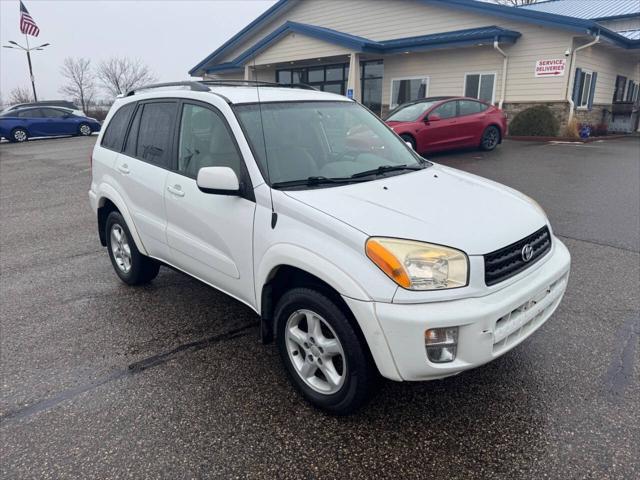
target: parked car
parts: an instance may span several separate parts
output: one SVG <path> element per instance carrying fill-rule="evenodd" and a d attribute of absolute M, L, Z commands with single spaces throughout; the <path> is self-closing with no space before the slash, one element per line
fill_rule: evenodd
<path fill-rule="evenodd" d="M 294 385 L 310 403 L 336 414 L 351 413 L 369 398 L 378 373 L 396 381 L 432 380 L 454 375 L 491 361 L 520 344 L 550 318 L 565 292 L 570 268 L 569 251 L 553 233 L 546 215 L 536 202 L 509 187 L 422 159 L 370 111 L 345 97 L 324 92 L 266 86 L 225 86 L 192 82 L 177 88 L 147 88 L 118 99 L 109 113 L 93 151 L 90 202 L 96 217 L 100 242 L 107 250 L 116 275 L 129 286 L 153 281 L 162 264 L 180 270 L 246 304 L 260 316 L 262 341 L 275 340 L 285 369 Z"/>
<path fill-rule="evenodd" d="M 388 114 L 386 123 L 420 154 L 458 148 L 476 147 L 485 150 L 493 150 L 502 140 L 507 131 L 506 117 L 500 109 L 476 99 L 464 97 L 431 97 L 401 105 Z"/>
<path fill-rule="evenodd" d="M 12 142 L 23 142 L 32 137 L 39 137 L 69 135 L 78 135 L 87 136 L 99 131 L 101 127 L 100 122 L 93 118 L 75 115 L 67 109 L 51 107 L 26 107 L 21 109 L 11 110 L 0 114 L 0 136 L 5 138 Z"/>
<path fill-rule="evenodd" d="M 21 108 L 30 107 L 58 107 L 67 109 L 71 111 L 76 115 L 81 116 L 86 116 L 84 112 L 77 106 L 72 102 L 64 100 L 48 100 L 44 101 L 25 103 L 13 105 L 3 110 L 2 113 L 3 113 Z"/>

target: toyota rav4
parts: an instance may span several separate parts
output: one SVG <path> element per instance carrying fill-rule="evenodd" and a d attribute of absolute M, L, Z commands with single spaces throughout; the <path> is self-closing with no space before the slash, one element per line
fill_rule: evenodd
<path fill-rule="evenodd" d="M 541 206 L 527 196 L 495 182 L 427 161 L 367 109 L 346 97 L 307 89 L 248 82 L 187 82 L 149 86 L 120 97 L 112 107 L 92 154 L 92 178 L 89 197 L 97 219 L 99 236 L 121 281 L 133 285 L 152 281 L 163 264 L 178 269 L 248 305 L 260 318 L 262 341 L 275 341 L 285 369 L 293 384 L 310 403 L 336 414 L 350 413 L 366 402 L 379 375 L 399 382 L 441 379 L 487 363 L 515 347 L 545 323 L 557 307 L 566 289 L 570 266 L 569 251 L 555 235 Z"/>

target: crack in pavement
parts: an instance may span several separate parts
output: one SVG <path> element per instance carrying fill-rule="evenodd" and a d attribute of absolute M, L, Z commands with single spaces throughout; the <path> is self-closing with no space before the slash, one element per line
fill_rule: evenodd
<path fill-rule="evenodd" d="M 103 385 L 122 378 L 133 376 L 146 370 L 166 363 L 176 355 L 187 350 L 198 351 L 224 341 L 246 336 L 248 330 L 256 327 L 256 323 L 249 323 L 221 334 L 215 335 L 199 340 L 183 344 L 171 350 L 152 356 L 131 364 L 124 368 L 115 370 L 108 374 L 93 381 L 61 392 L 51 397 L 16 410 L 10 411 L 0 416 L 0 425 L 5 426 L 16 423 L 23 419 L 55 407 L 61 403 L 88 391 L 93 390 Z"/>
<path fill-rule="evenodd" d="M 626 388 L 630 384 L 633 375 L 636 349 L 640 332 L 640 316 L 628 318 L 620 328 L 616 335 L 616 344 L 623 345 L 621 351 L 614 355 L 609 367 L 603 378 L 605 394 L 609 399 L 615 403 L 619 403 L 623 398 Z"/>

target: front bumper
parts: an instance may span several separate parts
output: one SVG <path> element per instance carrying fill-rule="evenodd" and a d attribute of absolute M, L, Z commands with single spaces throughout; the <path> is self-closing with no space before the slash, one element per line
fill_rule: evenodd
<path fill-rule="evenodd" d="M 548 258 L 538 268 L 523 272 L 520 280 L 498 291 L 482 297 L 416 304 L 402 304 L 369 302 L 370 309 L 361 308 L 353 310 L 361 326 L 364 320 L 357 314 L 369 309 L 374 315 L 389 348 L 389 355 L 381 355 L 371 349 L 382 374 L 390 378 L 413 381 L 443 378 L 485 364 L 505 353 L 523 341 L 547 321 L 559 304 L 566 289 L 570 267 L 570 254 L 562 242 L 554 237 L 554 244 Z M 432 363 L 427 358 L 424 339 L 425 329 L 459 326 L 457 355 L 455 360 L 449 363 Z M 392 357 L 394 369 L 387 363 L 382 366 L 380 359 Z M 397 374 L 389 374 L 393 369 Z"/>

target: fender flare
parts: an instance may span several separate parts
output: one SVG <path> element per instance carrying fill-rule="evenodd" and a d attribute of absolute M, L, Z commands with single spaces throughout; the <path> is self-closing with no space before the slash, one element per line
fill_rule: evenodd
<path fill-rule="evenodd" d="M 98 208 L 102 207 L 107 199 L 114 204 L 124 218 L 128 228 L 139 251 L 144 255 L 148 255 L 135 225 L 133 218 L 129 211 L 123 198 L 110 184 L 100 184 L 98 191 Z"/>
<path fill-rule="evenodd" d="M 264 254 L 256 272 L 256 294 L 258 298 L 257 305 L 261 308 L 260 296 L 264 287 L 269 281 L 276 268 L 284 265 L 298 268 L 317 277 L 329 285 L 342 296 L 367 301 L 371 300 L 369 296 L 359 284 L 347 273 L 325 258 L 314 252 L 296 245 L 284 243 L 279 243 L 269 248 Z"/>

